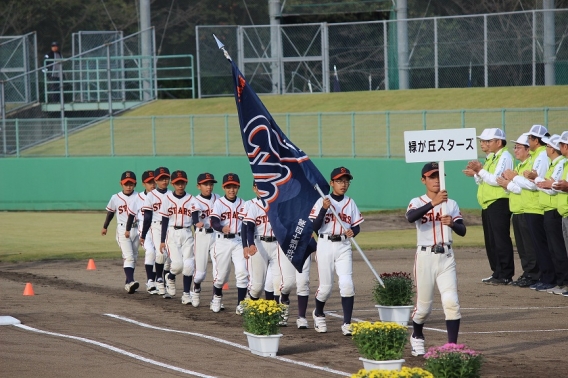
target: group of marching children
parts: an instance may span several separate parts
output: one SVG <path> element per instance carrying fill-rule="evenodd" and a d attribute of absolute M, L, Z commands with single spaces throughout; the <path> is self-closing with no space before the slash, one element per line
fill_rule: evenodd
<path fill-rule="evenodd" d="M 474 177 L 478 187 L 478 199 L 482 209 L 482 220 L 487 255 L 492 274 L 481 281 L 487 284 L 498 285 L 510 285 L 547 293 L 568 296 L 568 183 L 566 179 L 568 172 L 568 131 L 551 135 L 544 125 L 533 125 L 529 131 L 512 140 L 516 165 L 506 146 L 507 142 L 504 131 L 500 129 L 485 129 L 478 138 L 482 149 L 487 155 L 485 163 L 474 161 L 470 162 L 464 171 L 466 175 Z M 514 280 L 515 271 L 512 240 L 510 234 L 510 225 L 511 219 L 517 248 L 523 272 Z"/>
<path fill-rule="evenodd" d="M 246 202 L 237 196 L 241 184 L 237 173 L 224 174 L 222 185 L 223 197 L 213 193 L 215 179 L 212 173 L 200 173 L 197 178 L 198 194 L 194 196 L 186 191 L 188 180 L 186 172 L 179 170 L 170 173 L 168 168 L 160 167 L 142 173 L 144 192 L 134 191 L 137 181 L 134 171 L 125 171 L 121 177 L 122 191 L 113 195 L 106 208 L 107 214 L 101 235 L 106 235 L 110 221 L 117 214 L 116 238 L 122 252 L 125 276 L 125 290 L 130 294 L 135 293 L 140 284 L 133 278 L 140 244 L 145 250 L 146 289 L 149 294 L 157 294 L 167 298 L 176 297 L 178 278 L 181 273 L 183 290 L 180 303 L 196 307 L 200 305 L 201 284 L 205 280 L 209 255 L 212 262 L 213 289 L 210 310 L 216 312 L 223 310 L 223 287 L 228 281 L 232 261 L 238 294 L 236 313 L 240 315 L 244 311 L 240 302 L 248 296 L 254 300 L 264 295 L 267 300 L 276 300 L 286 306 L 281 325 L 287 325 L 291 291 L 296 287 L 298 308 L 297 329 L 307 329 L 309 325 L 306 314 L 308 304 L 311 257 L 306 259 L 301 274 L 297 271 L 279 246 L 267 216 L 267 203 L 261 198 L 254 180 L 251 186 L 257 197 Z M 312 315 L 316 332 L 327 332 L 324 310 L 325 301 L 330 297 L 335 271 L 339 279 L 339 287 L 344 315 L 342 333 L 349 336 L 354 300 L 354 288 L 352 276 L 352 253 L 349 238 L 356 236 L 363 219 L 353 200 L 345 195 L 353 177 L 347 168 L 341 167 L 332 170 L 330 182 L 333 192 L 315 203 L 310 216 L 318 242 L 312 238 L 306 253 L 316 252 L 320 285 L 316 293 L 315 308 Z M 330 207 L 335 209 L 340 219 L 350 219 L 348 224 L 337 221 Z"/>

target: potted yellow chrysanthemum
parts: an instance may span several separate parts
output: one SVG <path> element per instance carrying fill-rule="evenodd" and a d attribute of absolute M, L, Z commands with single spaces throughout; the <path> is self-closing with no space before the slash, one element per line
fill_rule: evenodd
<path fill-rule="evenodd" d="M 361 322 L 351 324 L 352 338 L 359 351 L 362 356 L 360 359 L 363 363 L 365 369 L 370 370 L 378 369 L 387 370 L 400 370 L 405 360 L 402 358 L 405 345 L 408 341 L 408 332 L 407 327 L 401 325 L 393 322 Z"/>
<path fill-rule="evenodd" d="M 245 333 L 247 336 L 249 347 L 252 353 L 261 356 L 272 357 L 276 355 L 278 349 L 280 337 L 283 335 L 279 333 L 279 328 L 285 308 L 284 305 L 279 304 L 272 300 L 257 299 L 259 300 L 244 299 L 241 303 L 243 310 L 242 317 L 243 317 Z"/>
<path fill-rule="evenodd" d="M 362 369 L 357 373 L 352 375 L 351 378 L 434 378 L 433 374 L 421 368 L 416 367 L 412 368 L 406 367 L 402 367 L 401 371 L 395 370 L 368 370 Z"/>

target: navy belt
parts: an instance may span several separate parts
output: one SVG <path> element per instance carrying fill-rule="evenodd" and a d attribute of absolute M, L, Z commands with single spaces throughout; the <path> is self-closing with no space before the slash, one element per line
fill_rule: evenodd
<path fill-rule="evenodd" d="M 186 228 L 190 228 L 190 226 L 186 227 L 177 226 L 173 226 L 174 229 L 177 230 L 183 229 Z"/>
<path fill-rule="evenodd" d="M 275 242 L 277 241 L 276 237 L 257 236 L 256 237 L 262 241 L 269 242 Z"/>
<path fill-rule="evenodd" d="M 322 238 L 329 240 L 333 242 L 339 242 L 345 240 L 346 236 L 344 235 L 336 235 L 320 234 L 319 237 Z"/>
<path fill-rule="evenodd" d="M 221 235 L 223 236 L 222 237 L 228 239 L 232 239 L 236 237 L 236 236 L 240 236 L 240 233 L 235 233 L 237 234 L 231 233 L 229 234 L 219 234 L 218 237 L 219 238 L 221 238 Z"/>
<path fill-rule="evenodd" d="M 451 250 L 451 246 L 445 245 L 436 245 L 432 246 L 421 246 L 421 251 L 425 251 L 430 252 L 436 254 L 443 254 Z"/>
<path fill-rule="evenodd" d="M 214 229 L 212 228 L 199 228 L 198 230 L 199 232 L 203 232 L 203 231 L 207 234 L 213 233 L 214 231 Z"/>

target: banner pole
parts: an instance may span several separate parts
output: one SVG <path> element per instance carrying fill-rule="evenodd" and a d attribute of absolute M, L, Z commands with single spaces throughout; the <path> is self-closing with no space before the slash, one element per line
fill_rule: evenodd
<path fill-rule="evenodd" d="M 381 286 L 385 287 L 385 286 L 379 275 L 374 268 L 366 256 L 357 243 L 354 238 L 350 237 L 349 239 L 356 248 L 359 253 L 377 279 Z M 329 206 L 336 219 L 344 230 L 347 229 L 341 220 L 333 206 Z M 325 199 L 325 195 L 324 194 L 317 184 L 313 187 L 317 190 L 321 197 Z"/>
<path fill-rule="evenodd" d="M 440 191 L 442 191 L 446 190 L 445 177 L 445 166 L 444 161 L 439 161 L 439 175 Z M 448 241 L 449 240 L 450 230 L 448 226 L 443 226 L 443 233 L 446 237 Z M 445 201 L 441 203 L 442 207 L 442 215 L 447 215 L 447 202 Z"/>

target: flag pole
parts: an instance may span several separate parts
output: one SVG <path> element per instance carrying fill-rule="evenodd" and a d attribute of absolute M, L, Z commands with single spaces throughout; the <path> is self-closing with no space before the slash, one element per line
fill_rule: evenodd
<path fill-rule="evenodd" d="M 357 243 L 354 238 L 350 237 L 349 239 L 356 248 L 365 262 L 366 262 L 372 272 L 375 276 L 378 281 L 381 285 L 381 286 L 386 287 L 378 274 L 366 256 Z M 344 230 L 347 230 L 347 227 L 343 223 L 341 219 L 338 215 L 334 207 L 330 206 L 332 212 L 336 219 Z M 322 198 L 326 198 L 324 194 L 319 187 L 320 186 L 316 184 L 314 187 L 318 192 Z"/>
<path fill-rule="evenodd" d="M 224 47 L 224 44 L 217 38 L 215 34 L 213 34 L 213 36 L 218 46 L 218 48 L 222 50 L 224 54 L 225 57 L 230 61 L 232 61 L 232 59 Z"/>

